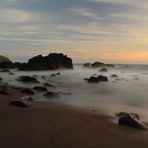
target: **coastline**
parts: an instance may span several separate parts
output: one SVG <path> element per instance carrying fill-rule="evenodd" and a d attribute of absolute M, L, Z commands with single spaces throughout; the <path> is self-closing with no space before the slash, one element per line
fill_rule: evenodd
<path fill-rule="evenodd" d="M 91 148 L 99 147 L 103 148 L 110 147 L 116 148 L 117 147 L 129 148 L 133 147 L 138 148 L 146 148 L 148 144 L 147 137 L 148 139 L 148 135 L 147 131 L 141 131 L 131 128 L 118 125 L 110 122 L 110 117 L 101 113 L 89 112 L 81 111 L 77 109 L 70 107 L 54 103 L 50 103 L 40 102 L 34 103 L 33 107 L 29 108 L 21 108 L 15 107 L 8 105 L 9 101 L 18 99 L 22 94 L 16 91 L 13 95 L 0 95 L 0 125 L 1 129 L 0 140 L 0 147 L 4 147 L 9 148 L 9 147 L 34 148 L 48 147 L 53 148 Z"/>

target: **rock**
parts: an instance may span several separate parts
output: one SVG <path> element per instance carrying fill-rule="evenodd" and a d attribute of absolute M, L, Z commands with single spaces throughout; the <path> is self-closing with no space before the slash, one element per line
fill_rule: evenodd
<path fill-rule="evenodd" d="M 61 73 L 59 72 L 57 72 L 56 75 L 61 75 Z"/>
<path fill-rule="evenodd" d="M 46 94 L 43 95 L 48 98 L 53 97 L 58 97 L 60 95 L 57 93 L 48 91 Z"/>
<path fill-rule="evenodd" d="M 25 88 L 21 90 L 22 93 L 30 95 L 34 95 L 35 93 L 29 88 Z"/>
<path fill-rule="evenodd" d="M 43 75 L 40 77 L 43 79 L 46 77 Z"/>
<path fill-rule="evenodd" d="M 118 124 L 121 125 L 129 126 L 134 128 L 141 129 L 147 129 L 146 125 L 141 121 L 140 122 L 140 118 L 139 115 L 132 113 L 130 113 L 122 112 L 117 115 L 119 117 Z"/>
<path fill-rule="evenodd" d="M 38 70 L 52 70 L 62 68 L 72 69 L 73 68 L 72 59 L 66 56 L 66 55 L 56 53 L 52 53 L 47 56 L 43 57 L 42 55 L 39 55 L 30 59 L 29 59 L 28 63 L 26 63 L 22 64 L 19 68 L 19 70 L 27 71 Z"/>
<path fill-rule="evenodd" d="M 107 82 L 108 80 L 109 79 L 105 76 L 99 75 L 98 77 L 99 81 L 103 81 Z"/>
<path fill-rule="evenodd" d="M 105 68 L 103 68 L 98 71 L 102 72 L 107 72 L 109 71 Z"/>
<path fill-rule="evenodd" d="M 47 91 L 47 88 L 45 87 L 40 86 L 37 86 L 33 87 L 33 90 L 42 91 Z"/>
<path fill-rule="evenodd" d="M 84 78 L 85 81 L 88 81 L 88 78 Z"/>
<path fill-rule="evenodd" d="M 19 107 L 23 107 L 27 108 L 29 106 L 27 104 L 20 100 L 15 100 L 17 101 L 11 101 L 9 104 L 13 106 Z"/>
<path fill-rule="evenodd" d="M 97 67 L 104 66 L 104 63 L 100 62 L 95 62 L 90 65 L 93 67 Z"/>
<path fill-rule="evenodd" d="M 114 67 L 114 65 L 112 64 L 106 64 L 102 62 L 96 62 L 92 63 L 86 63 L 82 65 L 85 67 L 90 67 L 94 68 L 103 67 Z"/>
<path fill-rule="evenodd" d="M 112 74 L 111 77 L 114 78 L 118 78 L 118 75 L 114 74 Z"/>
<path fill-rule="evenodd" d="M 19 81 L 26 83 L 39 83 L 39 82 L 36 78 L 29 76 L 21 76 L 18 78 L 18 82 Z"/>
<path fill-rule="evenodd" d="M 21 97 L 20 100 L 15 100 L 10 102 L 9 104 L 13 106 L 27 108 L 32 106 L 32 104 L 33 98 L 30 96 L 24 96 L 26 97 Z"/>
<path fill-rule="evenodd" d="M 91 63 L 86 63 L 82 65 L 85 67 L 90 67 L 91 65 Z"/>
<path fill-rule="evenodd" d="M 54 86 L 48 83 L 44 83 L 44 85 L 43 83 L 44 87 L 54 87 Z"/>
<path fill-rule="evenodd" d="M 49 76 L 54 77 L 56 76 L 56 74 L 52 74 Z"/>
<path fill-rule="evenodd" d="M 98 77 L 91 76 L 88 80 L 88 82 L 93 83 L 99 82 L 99 81 Z"/>
<path fill-rule="evenodd" d="M 88 80 L 89 83 L 95 83 L 103 81 L 107 82 L 108 80 L 109 79 L 105 76 L 100 75 L 97 77 L 91 76 Z"/>
<path fill-rule="evenodd" d="M 4 84 L 5 85 L 0 85 L 0 94 L 5 95 L 9 95 L 13 93 L 13 90 L 11 86 Z"/>
<path fill-rule="evenodd" d="M 13 64 L 11 60 L 8 58 L 4 56 L 0 55 L 0 68 L 8 68 L 9 67 Z"/>
<path fill-rule="evenodd" d="M 16 75 L 14 73 L 10 72 L 9 71 L 9 75 Z"/>

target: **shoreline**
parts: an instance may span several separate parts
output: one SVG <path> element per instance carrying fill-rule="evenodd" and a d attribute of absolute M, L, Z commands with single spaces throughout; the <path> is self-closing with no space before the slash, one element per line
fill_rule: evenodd
<path fill-rule="evenodd" d="M 21 96 L 20 92 L 15 92 L 12 96 L 0 95 L 0 125 L 1 129 L 0 140 L 1 140 L 0 147 L 4 147 L 9 148 L 9 147 L 36 148 L 46 147 L 55 148 L 81 148 L 83 147 L 88 148 L 93 147 L 91 148 L 99 147 L 103 148 L 110 147 L 116 148 L 117 147 L 129 148 L 133 147 L 138 148 L 146 148 L 148 144 L 147 137 L 148 139 L 148 135 L 147 131 L 141 131 L 128 127 L 116 125 L 109 120 L 112 118 L 97 111 L 97 115 L 95 112 L 86 112 L 72 107 L 54 103 L 36 102 L 32 108 L 21 108 L 15 107 L 8 105 L 10 100 L 15 100 Z"/>

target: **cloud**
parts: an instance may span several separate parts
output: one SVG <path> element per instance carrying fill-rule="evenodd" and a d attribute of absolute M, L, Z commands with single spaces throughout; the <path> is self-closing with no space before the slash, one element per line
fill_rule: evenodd
<path fill-rule="evenodd" d="M 9 9 L 0 9 L 0 19 L 2 23 L 10 23 L 23 22 L 27 22 L 28 21 L 30 16 L 29 13 L 26 12 L 21 10 Z"/>

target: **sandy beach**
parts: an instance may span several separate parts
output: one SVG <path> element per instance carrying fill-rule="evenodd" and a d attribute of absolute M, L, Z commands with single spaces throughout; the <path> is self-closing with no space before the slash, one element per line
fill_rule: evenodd
<path fill-rule="evenodd" d="M 90 112 L 81 111 L 70 107 L 53 103 L 43 103 L 39 102 L 34 104 L 32 108 L 23 108 L 15 107 L 8 105 L 9 101 L 18 99 L 22 94 L 16 91 L 13 95 L 0 95 L 0 132 L 1 130 L 0 139 L 0 147 L 10 148 L 19 148 L 17 147 L 26 148 L 73 148 L 99 148 L 97 147 L 105 148 L 109 147 L 116 148 L 132 148 L 130 147 L 139 148 L 147 148 L 148 143 L 147 139 L 148 135 L 147 131 L 140 131 L 135 129 L 117 125 L 111 122 L 111 117 L 109 117 L 100 113 Z"/>

